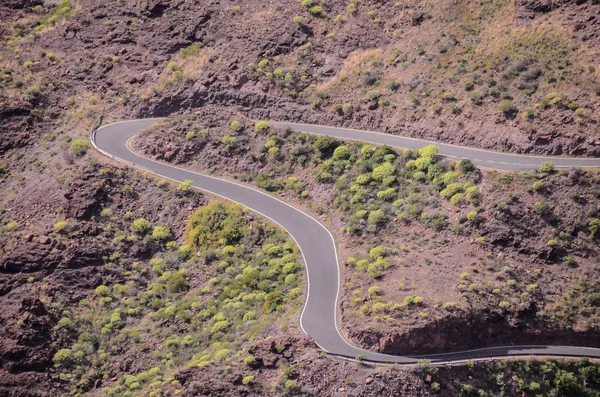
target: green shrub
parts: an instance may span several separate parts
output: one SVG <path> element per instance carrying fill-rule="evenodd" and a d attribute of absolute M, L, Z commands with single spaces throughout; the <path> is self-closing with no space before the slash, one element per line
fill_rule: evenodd
<path fill-rule="evenodd" d="M 171 232 L 168 226 L 164 225 L 158 225 L 153 228 L 152 235 L 153 239 L 161 243 L 164 243 L 168 241 L 171 237 Z"/>
<path fill-rule="evenodd" d="M 443 197 L 449 198 L 454 196 L 455 194 L 460 193 L 463 189 L 463 184 L 459 182 L 454 182 L 456 183 L 450 183 L 450 184 L 446 186 L 446 188 L 441 191 L 440 194 Z"/>
<path fill-rule="evenodd" d="M 140 235 L 143 235 L 149 232 L 150 230 L 151 225 L 149 221 L 144 218 L 138 218 L 132 222 L 130 229 L 133 233 Z"/>
<path fill-rule="evenodd" d="M 244 385 L 248 385 L 253 383 L 255 379 L 255 377 L 251 375 L 247 376 L 245 376 L 242 380 L 242 384 Z"/>
<path fill-rule="evenodd" d="M 374 168 L 372 174 L 373 178 L 378 181 L 383 181 L 385 178 L 393 176 L 395 174 L 396 170 L 393 164 L 386 162 Z"/>
<path fill-rule="evenodd" d="M 73 359 L 73 354 L 71 350 L 69 349 L 61 349 L 57 351 L 53 357 L 53 361 L 56 368 L 64 367 L 68 367 Z"/>
<path fill-rule="evenodd" d="M 188 245 L 195 250 L 199 248 L 205 249 L 223 244 L 232 244 L 242 238 L 247 226 L 247 222 L 243 215 L 242 207 L 236 204 L 223 203 L 219 202 L 212 202 L 207 205 L 196 210 L 189 218 L 185 238 Z"/>
<path fill-rule="evenodd" d="M 380 287 L 376 285 L 375 285 L 368 288 L 368 292 L 371 296 L 375 296 L 379 295 L 380 291 Z"/>
<path fill-rule="evenodd" d="M 214 333 L 222 331 L 226 329 L 230 326 L 229 322 L 225 320 L 221 320 L 223 321 L 218 321 L 215 323 L 213 325 L 211 329 L 211 333 L 215 334 Z"/>
<path fill-rule="evenodd" d="M 299 387 L 296 381 L 289 379 L 291 380 L 287 380 L 285 384 L 285 390 L 292 391 L 296 391 L 300 388 Z"/>
<path fill-rule="evenodd" d="M 386 255 L 386 249 L 382 246 L 376 246 L 369 251 L 369 255 L 371 259 L 375 260 L 381 257 L 387 256 Z"/>
<path fill-rule="evenodd" d="M 439 149 L 436 145 L 429 145 L 422 148 L 418 151 L 420 157 L 432 159 L 432 162 L 436 162 L 438 157 Z"/>
<path fill-rule="evenodd" d="M 309 13 L 314 16 L 322 16 L 324 11 L 322 6 L 314 6 L 308 9 Z"/>
<path fill-rule="evenodd" d="M 319 153 L 321 158 L 329 157 L 340 144 L 340 142 L 334 138 L 327 136 L 320 136 L 314 141 L 313 146 Z"/>
<path fill-rule="evenodd" d="M 177 187 L 178 192 L 187 193 L 193 190 L 193 181 L 189 180 L 184 180 L 184 181 L 180 183 Z"/>
<path fill-rule="evenodd" d="M 400 84 L 396 81 L 395 80 L 391 80 L 386 84 L 386 88 L 390 89 L 392 91 L 396 91 L 400 88 Z"/>
<path fill-rule="evenodd" d="M 70 146 L 71 150 L 71 152 L 77 156 L 82 156 L 86 153 L 90 146 L 89 142 L 87 140 L 83 139 L 77 139 L 72 141 Z"/>
<path fill-rule="evenodd" d="M 372 180 L 372 175 L 371 173 L 368 173 L 360 175 L 356 178 L 355 182 L 360 185 L 365 185 L 369 184 Z"/>
<path fill-rule="evenodd" d="M 289 379 L 294 378 L 297 374 L 297 372 L 293 366 L 289 366 L 284 369 L 284 376 Z"/>
<path fill-rule="evenodd" d="M 222 137 L 221 142 L 221 143 L 227 146 L 231 146 L 235 144 L 236 142 L 236 138 L 234 137 L 232 137 L 228 134 Z"/>
<path fill-rule="evenodd" d="M 266 295 L 263 307 L 264 313 L 270 313 L 279 309 L 283 303 L 285 296 L 282 291 L 276 290 Z"/>
<path fill-rule="evenodd" d="M 472 172 L 476 170 L 476 167 L 471 160 L 467 159 L 461 159 L 457 164 L 457 170 L 464 174 L 466 174 Z"/>
<path fill-rule="evenodd" d="M 544 202 L 535 202 L 534 204 L 534 208 L 536 212 L 541 214 L 546 212 L 548 209 L 548 203 Z"/>
<path fill-rule="evenodd" d="M 348 147 L 344 145 L 341 145 L 336 148 L 333 153 L 333 158 L 336 160 L 346 160 L 350 158 L 351 154 L 351 153 Z"/>
<path fill-rule="evenodd" d="M 464 194 L 460 193 L 456 193 L 458 194 L 453 195 L 450 201 L 453 206 L 455 206 L 460 207 L 464 200 Z"/>
<path fill-rule="evenodd" d="M 171 292 L 176 293 L 183 292 L 187 291 L 189 287 L 189 282 L 186 276 L 186 272 L 185 268 L 180 270 L 172 273 L 166 272 L 160 277 L 163 279 L 167 288 Z"/>
<path fill-rule="evenodd" d="M 59 221 L 54 224 L 54 230 L 58 233 L 67 233 L 69 229 L 69 224 L 65 221 Z"/>
<path fill-rule="evenodd" d="M 588 224 L 588 225 L 590 232 L 590 237 L 593 238 L 594 238 L 596 234 L 600 229 L 600 219 L 596 218 L 593 218 Z"/>
<path fill-rule="evenodd" d="M 423 298 L 419 296 L 410 295 L 406 297 L 405 298 L 403 302 L 405 306 L 418 305 L 422 304 L 424 300 Z"/>
<path fill-rule="evenodd" d="M 542 181 L 535 181 L 532 186 L 532 189 L 536 191 L 540 191 L 544 189 L 544 185 Z"/>
<path fill-rule="evenodd" d="M 393 188 L 388 188 L 388 189 L 380 191 L 377 194 L 378 199 L 386 201 L 392 201 L 396 196 L 396 190 Z"/>
<path fill-rule="evenodd" d="M 242 128 L 242 123 L 236 120 L 232 120 L 230 124 L 230 128 L 232 131 L 239 132 Z"/>
<path fill-rule="evenodd" d="M 540 173 L 553 173 L 555 169 L 554 170 L 554 166 L 552 162 L 544 162 L 539 166 L 538 171 Z"/>
<path fill-rule="evenodd" d="M 100 212 L 100 216 L 104 218 L 109 218 L 113 216 L 113 211 L 109 208 L 105 208 Z"/>
<path fill-rule="evenodd" d="M 130 186 L 129 185 L 125 185 L 122 189 L 122 192 L 124 196 L 131 197 L 135 197 L 135 193 L 134 189 Z"/>
<path fill-rule="evenodd" d="M 267 141 L 264 145 L 264 147 L 268 149 L 273 149 L 271 148 L 277 147 L 278 143 L 277 139 L 276 137 Z"/>
<path fill-rule="evenodd" d="M 186 59 L 193 56 L 197 55 L 199 52 L 199 46 L 195 43 L 191 44 L 191 45 L 180 50 L 180 55 L 182 59 Z"/>
<path fill-rule="evenodd" d="M 470 202 L 475 205 L 478 203 L 478 199 L 480 195 L 480 194 L 479 190 L 477 186 L 472 186 L 464 190 L 466 194 L 466 195 Z"/>
<path fill-rule="evenodd" d="M 256 123 L 255 124 L 255 130 L 258 134 L 259 133 L 265 132 L 269 130 L 271 126 L 270 125 L 267 121 L 260 121 Z"/>
<path fill-rule="evenodd" d="M 106 296 L 110 295 L 110 291 L 109 287 L 104 285 L 99 285 L 95 290 L 95 294 L 99 296 Z"/>
<path fill-rule="evenodd" d="M 379 209 L 370 212 L 368 218 L 368 223 L 372 225 L 380 225 L 385 222 L 385 215 L 383 211 L 384 210 Z"/>
<path fill-rule="evenodd" d="M 511 100 L 504 100 L 499 103 L 498 108 L 505 116 L 509 116 L 514 114 L 515 112 L 516 114 L 517 109 Z"/>
<path fill-rule="evenodd" d="M 274 180 L 270 178 L 264 174 L 259 174 L 254 181 L 258 187 L 267 191 L 271 192 L 275 192 L 284 189 L 284 184 L 279 181 Z"/>

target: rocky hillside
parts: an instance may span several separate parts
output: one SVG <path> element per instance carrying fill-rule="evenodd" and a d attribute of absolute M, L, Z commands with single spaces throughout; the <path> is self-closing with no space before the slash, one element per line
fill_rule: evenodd
<path fill-rule="evenodd" d="M 7 43 L 2 60 L 4 90 L 1 110 L 5 120 L 20 130 L 74 107 L 100 107 L 110 102 L 129 115 L 166 115 L 183 108 L 212 103 L 231 106 L 257 117 L 350 125 L 483 147 L 520 152 L 587 155 L 599 155 L 598 111 L 600 88 L 598 57 L 600 4 L 595 1 L 503 1 L 379 2 L 282 0 L 273 4 L 249 1 L 240 4 L 175 1 L 128 1 L 115 6 L 114 2 L 62 2 L 56 7 L 37 1 L 3 3 L 0 12 L 6 22 L 2 32 Z M 3 138 L 3 148 L 24 144 L 28 137 L 14 134 Z"/>
<path fill-rule="evenodd" d="M 230 132 L 229 122 L 235 118 L 251 131 L 253 124 L 248 118 L 275 119 L 353 126 L 482 147 L 528 153 L 599 155 L 599 1 L 406 1 L 302 0 L 219 2 L 172 0 L 9 0 L 0 2 L 0 266 L 0 396 L 93 395 L 293 395 L 379 395 L 397 392 L 406 395 L 452 395 L 477 392 L 511 395 L 559 393 L 581 395 L 598 384 L 594 365 L 551 362 L 525 368 L 489 365 L 473 368 L 398 370 L 340 362 L 324 356 L 297 329 L 295 313 L 300 296 L 293 302 L 269 300 L 283 315 L 274 315 L 260 303 L 235 312 L 208 298 L 230 284 L 245 263 L 270 244 L 283 247 L 287 242 L 261 219 L 243 219 L 265 236 L 245 236 L 244 246 L 208 254 L 196 257 L 202 266 L 186 257 L 186 224 L 196 209 L 210 207 L 205 197 L 109 162 L 90 150 L 87 140 L 90 127 L 103 108 L 107 120 L 200 111 L 202 124 L 214 125 L 219 139 L 209 142 L 200 127 L 189 139 L 183 129 L 168 151 L 148 140 L 143 148 L 151 155 L 205 169 L 215 168 L 226 154 L 238 161 L 227 170 L 267 174 L 259 180 L 264 188 L 278 188 L 296 168 L 287 166 L 281 174 L 241 155 L 240 142 L 267 159 L 280 147 L 303 146 L 298 142 L 267 143 Z M 477 260 L 458 255 L 451 261 L 440 251 L 435 258 L 419 253 L 417 247 L 439 246 L 430 229 L 442 218 L 411 218 L 410 237 L 391 242 L 375 240 L 368 214 L 360 218 L 342 205 L 336 210 L 316 205 L 309 210 L 329 218 L 335 229 L 364 233 L 370 238 L 352 247 L 358 237 L 346 234 L 348 267 L 344 312 L 345 323 L 365 327 L 353 340 L 375 349 L 397 352 L 416 348 L 398 343 L 408 331 L 433 323 L 446 332 L 462 326 L 465 318 L 482 320 L 486 330 L 496 329 L 497 313 L 502 313 L 500 329 L 523 329 L 525 324 L 555 331 L 556 340 L 565 340 L 561 330 L 573 328 L 586 340 L 596 309 L 592 308 L 597 255 L 588 220 L 597 217 L 596 176 L 575 171 L 571 174 L 490 176 L 476 183 L 483 193 L 479 209 L 464 195 L 459 207 L 440 199 L 440 209 L 457 228 L 436 232 L 440 241 L 477 252 Z M 412 258 L 411 277 L 434 263 L 445 263 L 452 278 L 438 296 L 428 296 L 421 281 L 385 276 L 377 297 L 368 295 L 375 282 L 363 276 L 363 264 L 369 273 L 370 249 L 380 245 L 398 270 Z M 290 179 L 287 200 L 308 204 L 313 196 L 328 204 L 345 190 L 306 172 L 298 176 L 311 187 Z M 429 318 L 418 304 L 390 315 L 387 310 L 412 295 L 424 298 Z M 277 282 L 286 297 L 302 284 L 300 272 Z M 430 197 L 439 195 L 425 179 L 419 203 L 433 207 Z M 397 209 L 382 197 L 381 207 L 392 231 Z M 386 332 L 382 303 L 400 337 Z M 195 329 L 190 318 L 199 314 L 211 329 Z M 260 331 L 236 328 L 240 322 L 260 322 Z M 211 154 L 207 163 L 188 162 L 197 153 Z M 444 304 L 456 301 L 458 321 Z M 462 340 L 430 348 L 462 347 Z M 194 306 L 191 295 L 205 306 Z M 263 331 L 275 337 L 265 342 Z M 243 318 L 252 310 L 257 318 Z"/>

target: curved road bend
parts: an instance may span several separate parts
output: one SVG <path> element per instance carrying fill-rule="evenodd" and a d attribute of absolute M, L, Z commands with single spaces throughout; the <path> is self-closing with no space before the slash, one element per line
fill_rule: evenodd
<path fill-rule="evenodd" d="M 297 131 L 320 135 L 327 135 L 340 138 L 387 145 L 400 148 L 407 148 L 413 150 L 419 149 L 426 145 L 433 144 L 439 147 L 439 155 L 459 160 L 467 157 L 476 164 L 484 167 L 507 170 L 536 169 L 544 162 L 550 161 L 558 168 L 582 167 L 580 168 L 600 167 L 600 158 L 574 158 L 550 156 L 536 156 L 511 154 L 459 146 L 381 133 L 352 129 L 306 124 L 300 124 L 285 122 L 270 122 L 275 126 L 281 128 L 290 128 Z"/>
<path fill-rule="evenodd" d="M 303 255 L 307 271 L 308 289 L 307 296 L 300 317 L 301 328 L 324 350 L 332 354 L 352 358 L 362 355 L 369 361 L 393 363 L 414 364 L 420 359 L 428 359 L 438 363 L 461 360 L 519 355 L 540 355 L 586 357 L 600 358 L 600 349 L 581 347 L 557 346 L 519 346 L 497 347 L 450 353 L 418 356 L 398 356 L 382 354 L 361 349 L 349 344 L 338 331 L 337 320 L 338 295 L 340 279 L 335 242 L 328 230 L 315 219 L 278 199 L 252 188 L 209 176 L 200 174 L 149 159 L 134 153 L 128 149 L 127 142 L 142 130 L 160 119 L 144 119 L 106 125 L 96 130 L 94 144 L 103 154 L 126 163 L 132 163 L 137 167 L 176 181 L 191 180 L 197 188 L 240 203 L 253 210 L 266 216 L 288 231 L 300 248 Z M 382 143 L 388 143 L 382 135 L 372 134 L 367 140 Z M 329 131 L 317 129 L 321 133 Z"/>

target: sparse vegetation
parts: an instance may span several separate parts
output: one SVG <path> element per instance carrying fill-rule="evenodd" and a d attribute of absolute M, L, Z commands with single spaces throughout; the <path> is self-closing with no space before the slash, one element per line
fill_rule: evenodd
<path fill-rule="evenodd" d="M 592 156 L 597 152 L 599 95 L 595 24 L 598 2 L 553 2 L 549 8 L 528 2 L 378 2 L 301 0 L 288 4 L 205 2 L 100 2 L 89 7 L 81 1 L 5 2 L 0 6 L 5 19 L 0 57 L 0 111 L 3 125 L 0 208 L 0 241 L 3 277 L 1 393 L 126 396 L 367 393 L 414 395 L 593 395 L 598 391 L 597 366 L 587 360 L 474 363 L 445 368 L 424 363 L 410 372 L 344 362 L 335 363 L 304 342 L 298 324 L 303 279 L 293 241 L 260 217 L 239 207 L 204 210 L 207 199 L 188 180 L 178 185 L 89 152 L 88 130 L 103 109 L 106 123 L 134 114 L 175 114 L 132 142 L 132 147 L 156 159 L 251 184 L 312 214 L 335 235 L 340 260 L 346 260 L 340 297 L 341 325 L 362 348 L 396 352 L 472 348 L 474 343 L 531 343 L 550 334 L 557 344 L 565 334 L 583 344 L 593 344 L 598 330 L 600 291 L 593 276 L 598 259 L 598 175 L 596 170 L 542 166 L 536 171 L 494 172 L 483 158 L 453 162 L 430 147 L 417 151 L 375 146 L 282 130 L 247 117 L 326 123 L 534 155 Z M 449 331 L 471 328 L 474 339 Z"/>

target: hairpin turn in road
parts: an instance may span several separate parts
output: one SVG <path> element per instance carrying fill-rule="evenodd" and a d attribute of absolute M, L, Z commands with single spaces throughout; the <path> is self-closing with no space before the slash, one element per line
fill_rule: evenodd
<path fill-rule="evenodd" d="M 435 363 L 512 356 L 551 356 L 600 358 L 600 349 L 574 346 L 505 346 L 438 354 L 399 356 L 377 353 L 358 348 L 350 344 L 339 331 L 337 310 L 341 279 L 335 241 L 330 232 L 316 219 L 294 207 L 272 196 L 253 188 L 152 160 L 132 152 L 127 143 L 142 130 L 162 119 L 141 119 L 108 124 L 92 132 L 92 142 L 95 148 L 108 157 L 175 181 L 191 180 L 196 188 L 242 204 L 272 220 L 286 230 L 297 243 L 302 253 L 307 273 L 307 294 L 300 317 L 300 326 L 324 351 L 341 357 L 354 358 L 360 356 L 369 361 L 387 363 L 413 364 L 422 359 L 428 359 Z M 475 163 L 489 167 L 508 169 L 537 168 L 543 161 L 551 161 L 558 167 L 600 167 L 600 159 L 575 159 L 521 156 L 473 149 L 437 143 L 441 155 L 456 158 L 471 158 Z M 413 149 L 417 149 L 433 142 L 430 142 L 365 131 L 321 126 L 275 122 L 271 124 L 283 128 L 289 127 L 299 131 Z"/>

